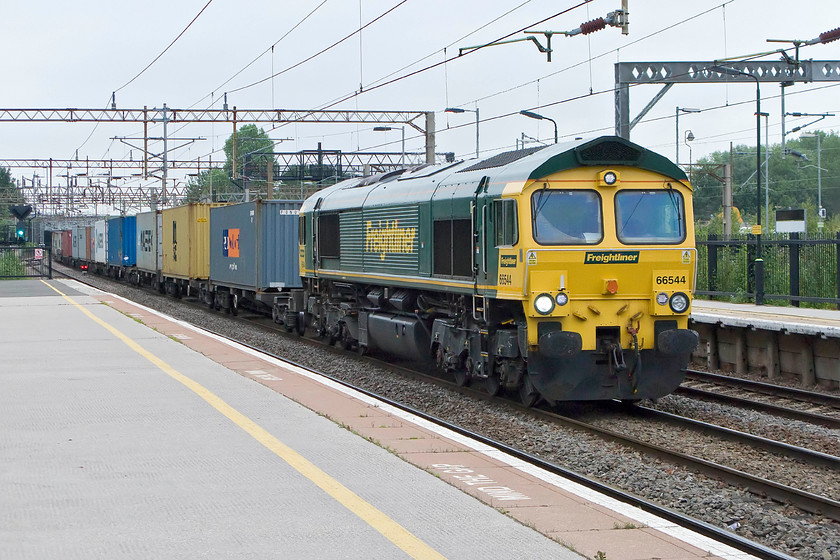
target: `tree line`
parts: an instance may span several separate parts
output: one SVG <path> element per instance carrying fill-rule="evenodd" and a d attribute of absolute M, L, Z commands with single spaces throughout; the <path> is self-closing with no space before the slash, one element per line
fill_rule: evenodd
<path fill-rule="evenodd" d="M 787 141 L 785 147 L 787 152 L 783 158 L 781 143 L 770 145 L 768 163 L 765 164 L 766 146 L 761 146 L 761 203 L 762 223 L 766 232 L 775 229 L 775 209 L 806 209 L 808 232 L 818 231 L 818 190 L 821 191 L 821 202 L 826 211 L 823 232 L 828 233 L 840 232 L 840 138 L 836 133 L 816 131 L 820 136 L 820 151 L 818 159 L 817 138 L 807 137 Z M 698 232 L 722 233 L 723 184 L 707 171 L 723 176 L 721 171 L 714 168 L 730 161 L 730 151 L 719 151 L 697 161 L 692 167 L 695 221 L 698 225 Z M 740 212 L 733 212 L 733 234 L 738 231 L 738 214 L 746 225 L 756 224 L 756 149 L 754 145 L 738 145 L 732 147 L 733 179 L 733 204 Z M 770 216 L 765 216 L 765 176 L 769 183 L 769 204 Z M 820 190 L 818 188 L 818 160 L 822 169 Z"/>

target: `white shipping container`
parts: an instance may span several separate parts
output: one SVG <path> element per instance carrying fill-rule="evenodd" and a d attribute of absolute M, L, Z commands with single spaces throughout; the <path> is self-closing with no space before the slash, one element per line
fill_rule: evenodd
<path fill-rule="evenodd" d="M 87 256 L 86 253 L 85 230 L 85 226 L 74 226 L 72 229 L 72 244 L 73 258 L 77 260 L 86 260 Z"/>
<path fill-rule="evenodd" d="M 94 261 L 105 265 L 107 261 L 107 243 L 106 220 L 99 220 L 95 222 L 94 228 L 95 248 Z"/>
<path fill-rule="evenodd" d="M 161 269 L 162 259 L 161 243 L 162 239 L 160 234 L 161 224 L 161 212 L 146 212 L 136 214 L 136 246 L 137 268 L 142 271 L 146 272 L 155 273 Z"/>

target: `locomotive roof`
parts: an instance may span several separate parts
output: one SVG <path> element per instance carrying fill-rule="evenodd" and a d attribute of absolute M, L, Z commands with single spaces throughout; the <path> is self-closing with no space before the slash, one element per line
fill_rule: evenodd
<path fill-rule="evenodd" d="M 665 157 L 620 137 L 612 136 L 604 136 L 594 139 L 580 140 L 502 153 L 480 160 L 471 160 L 442 164 L 430 164 L 359 178 L 349 179 L 315 193 L 304 202 L 302 211 L 311 211 L 321 198 L 325 208 L 332 206 L 328 201 L 341 204 L 337 198 L 346 202 L 350 197 L 362 201 L 378 186 L 387 185 L 390 191 L 392 186 L 406 194 L 415 189 L 426 191 L 440 184 L 477 183 L 484 176 L 490 176 L 490 183 L 501 191 L 507 183 L 520 181 L 523 185 L 558 172 L 583 166 L 632 166 L 662 174 L 678 181 L 687 181 L 687 176 L 680 168 Z"/>

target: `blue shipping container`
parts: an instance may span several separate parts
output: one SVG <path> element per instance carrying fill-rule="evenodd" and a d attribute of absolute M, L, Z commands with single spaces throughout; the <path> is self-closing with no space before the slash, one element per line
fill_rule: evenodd
<path fill-rule="evenodd" d="M 301 201 L 270 200 L 249 202 L 212 208 L 210 212 L 210 279 L 215 284 L 257 292 L 274 291 L 278 289 L 301 287 L 298 254 L 298 220 Z"/>
<path fill-rule="evenodd" d="M 124 217 L 118 217 L 108 218 L 107 223 L 107 264 L 111 266 L 135 266 L 136 262 L 136 216 L 126 216 Z"/>

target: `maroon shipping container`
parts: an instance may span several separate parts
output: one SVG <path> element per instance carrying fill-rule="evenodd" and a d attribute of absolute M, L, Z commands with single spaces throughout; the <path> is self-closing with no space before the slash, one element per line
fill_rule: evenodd
<path fill-rule="evenodd" d="M 61 237 L 62 259 L 66 261 L 72 261 L 73 256 L 72 239 L 72 230 L 65 230 L 61 232 Z"/>
<path fill-rule="evenodd" d="M 85 252 L 85 260 L 89 262 L 93 262 L 94 250 L 94 243 L 95 245 L 93 230 L 94 229 L 91 225 L 85 228 L 86 247 Z"/>

